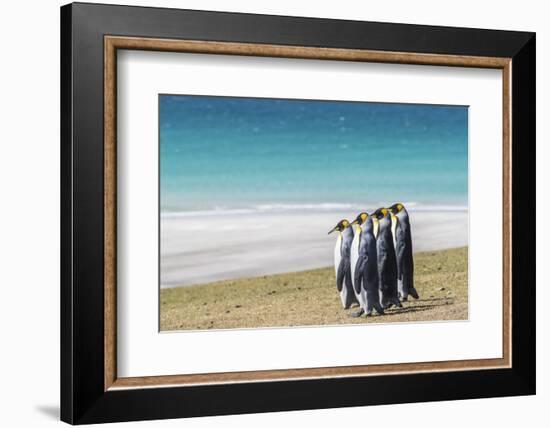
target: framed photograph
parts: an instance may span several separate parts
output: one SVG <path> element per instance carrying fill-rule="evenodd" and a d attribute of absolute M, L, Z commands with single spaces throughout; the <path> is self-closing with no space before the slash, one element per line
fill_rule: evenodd
<path fill-rule="evenodd" d="M 61 191 L 62 197 L 61 368 L 61 419 L 76 424 L 535 394 L 535 144 L 535 37 L 534 33 L 87 4 L 76 4 L 61 7 Z"/>

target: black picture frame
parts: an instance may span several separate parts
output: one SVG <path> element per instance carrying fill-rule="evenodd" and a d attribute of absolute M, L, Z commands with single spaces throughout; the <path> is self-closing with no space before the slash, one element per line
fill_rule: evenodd
<path fill-rule="evenodd" d="M 535 393 L 535 129 L 535 37 L 534 33 L 245 14 L 75 3 L 61 7 L 61 420 L 73 424 L 78 424 L 339 407 L 523 395 Z M 104 159 L 103 140 L 104 35 L 358 49 L 437 54 L 501 57 L 512 58 L 512 299 L 512 367 L 503 369 L 300 380 L 104 391 L 104 244 Z M 524 212 L 530 213 L 531 221 L 524 221 Z"/>

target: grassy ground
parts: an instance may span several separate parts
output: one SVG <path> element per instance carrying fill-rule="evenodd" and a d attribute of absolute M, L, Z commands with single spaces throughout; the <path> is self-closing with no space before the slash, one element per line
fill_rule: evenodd
<path fill-rule="evenodd" d="M 301 272 L 216 282 L 209 284 L 174 288 L 161 290 L 161 330 L 269 327 L 308 325 L 327 325 L 384 322 L 428 321 L 441 320 L 463 320 L 468 318 L 467 257 L 467 247 L 455 249 L 415 254 L 415 286 L 421 296 L 419 300 L 409 299 L 402 309 L 390 309 L 382 316 L 350 318 L 349 314 L 358 309 L 342 310 L 332 267 Z"/>

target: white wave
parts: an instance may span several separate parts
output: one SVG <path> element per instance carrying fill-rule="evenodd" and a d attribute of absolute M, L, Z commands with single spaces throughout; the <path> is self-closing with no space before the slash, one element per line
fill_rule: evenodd
<path fill-rule="evenodd" d="M 332 212 L 349 211 L 353 213 L 364 211 L 370 212 L 378 207 L 389 206 L 394 203 L 385 202 L 360 204 L 358 203 L 322 203 L 300 204 L 288 204 L 280 203 L 251 205 L 253 206 L 242 208 L 227 208 L 219 206 L 209 210 L 169 211 L 165 211 L 161 212 L 161 218 L 171 218 L 195 216 L 216 216 L 222 213 L 225 215 L 240 215 L 260 213 L 311 212 Z M 448 205 L 427 204 L 423 204 L 412 201 L 403 203 L 409 212 L 462 212 L 468 210 L 468 206 L 446 204 Z"/>
<path fill-rule="evenodd" d="M 260 211 L 313 211 L 317 210 L 328 211 L 338 210 L 355 209 L 359 208 L 363 205 L 358 204 L 346 203 L 319 203 L 315 204 L 263 204 L 255 206 L 256 209 Z"/>
<path fill-rule="evenodd" d="M 407 208 L 408 211 L 413 212 L 463 212 L 468 211 L 468 206 L 458 205 L 425 205 L 407 206 L 407 204 L 404 204 Z"/>

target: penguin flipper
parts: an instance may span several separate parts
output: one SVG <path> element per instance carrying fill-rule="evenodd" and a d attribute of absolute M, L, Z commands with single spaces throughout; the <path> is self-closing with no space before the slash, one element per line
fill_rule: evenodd
<path fill-rule="evenodd" d="M 344 286 L 344 281 L 351 283 L 350 266 L 350 262 L 348 258 L 342 258 L 338 267 L 336 279 L 337 287 L 338 291 L 341 292 Z"/>
<path fill-rule="evenodd" d="M 398 238 L 396 241 L 395 250 L 396 252 L 397 270 L 398 279 L 401 280 L 403 279 L 404 265 L 406 245 L 404 239 L 402 239 L 398 234 Z"/>
<path fill-rule="evenodd" d="M 389 256 L 388 252 L 379 252 L 378 261 L 379 272 L 380 278 L 380 282 L 383 286 L 382 289 L 384 290 L 388 285 L 393 283 L 397 276 L 397 267 L 395 263 L 395 259 Z"/>
<path fill-rule="evenodd" d="M 354 278 L 354 285 L 356 294 L 360 293 L 362 287 L 363 277 L 364 270 L 368 259 L 368 257 L 363 256 L 359 257 L 359 258 L 355 267 Z"/>
<path fill-rule="evenodd" d="M 356 232 L 353 238 L 350 251 L 350 268 L 352 275 L 352 284 L 354 289 L 356 288 L 355 281 L 355 277 L 354 273 L 358 262 L 361 231 Z"/>
<path fill-rule="evenodd" d="M 352 276 L 350 260 L 348 258 L 347 260 L 347 265 L 345 269 L 344 282 L 344 284 L 348 291 L 349 299 L 348 301 L 350 306 L 354 304 L 360 305 L 354 292 L 353 291 L 353 287 Z"/>

